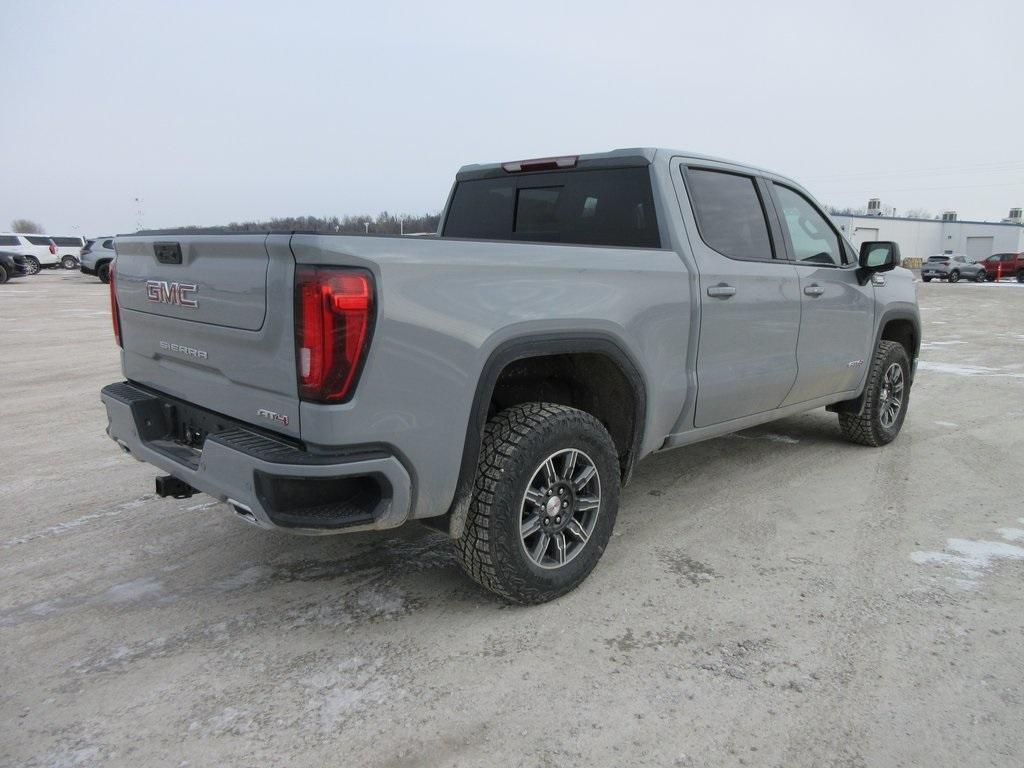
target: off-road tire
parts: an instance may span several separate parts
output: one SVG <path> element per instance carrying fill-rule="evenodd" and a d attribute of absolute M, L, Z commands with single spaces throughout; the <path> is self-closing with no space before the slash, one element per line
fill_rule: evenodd
<path fill-rule="evenodd" d="M 39 273 L 41 269 L 40 261 L 33 256 L 25 256 L 25 264 L 29 275 L 34 275 Z"/>
<path fill-rule="evenodd" d="M 510 602 L 522 604 L 540 604 L 560 597 L 578 586 L 591 572 L 602 555 L 610 538 L 618 509 L 620 485 L 620 469 L 615 445 L 605 427 L 593 415 L 564 405 L 534 402 L 514 406 L 495 415 L 485 427 L 473 492 L 463 533 L 455 542 L 459 560 L 469 575 L 482 586 Z M 520 524 L 522 501 L 528 484 L 541 463 L 555 452 L 570 448 L 584 451 L 592 460 L 598 472 L 601 492 L 601 504 L 594 528 L 580 553 L 559 568 L 542 568 L 529 559 L 520 538 Z"/>
<path fill-rule="evenodd" d="M 864 400 L 860 413 L 839 413 L 839 422 L 843 436 L 851 442 L 872 447 L 878 447 L 892 442 L 898 434 L 906 417 L 910 395 L 910 362 L 905 348 L 898 342 L 884 340 L 880 341 L 872 360 L 865 389 Z M 894 424 L 889 429 L 882 425 L 880 418 L 880 398 L 884 373 L 894 363 L 899 363 L 903 369 L 904 393 L 902 404 Z"/>
<path fill-rule="evenodd" d="M 96 274 L 101 283 L 105 284 L 109 283 L 109 279 L 110 262 L 106 262 L 97 267 Z"/>
<path fill-rule="evenodd" d="M 957 283 L 960 279 L 960 274 L 958 270 L 953 270 L 948 277 L 948 282 L 953 283 Z"/>

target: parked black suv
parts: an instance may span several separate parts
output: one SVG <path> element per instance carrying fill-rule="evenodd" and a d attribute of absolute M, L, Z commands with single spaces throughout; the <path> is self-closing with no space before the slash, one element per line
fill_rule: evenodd
<path fill-rule="evenodd" d="M 29 271 L 23 256 L 6 251 L 0 251 L 0 284 L 6 283 L 10 279 L 27 275 Z"/>

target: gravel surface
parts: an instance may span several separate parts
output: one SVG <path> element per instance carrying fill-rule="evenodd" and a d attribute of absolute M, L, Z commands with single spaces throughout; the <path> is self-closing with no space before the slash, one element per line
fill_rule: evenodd
<path fill-rule="evenodd" d="M 98 390 L 120 377 L 105 286 L 81 274 L 48 272 L 0 286 L 3 472 L 0 483 L 0 766 L 300 766 L 1020 766 L 1024 747 L 1024 504 L 1024 285 L 918 284 L 927 339 L 903 434 L 887 449 L 867 449 L 842 442 L 835 417 L 822 410 L 645 460 L 624 492 L 617 530 L 602 563 L 579 591 L 536 609 L 507 607 L 480 591 L 459 571 L 446 538 L 416 525 L 381 534 L 302 539 L 251 528 L 205 496 L 163 501 L 151 493 L 156 471 L 121 454 L 107 437 Z"/>

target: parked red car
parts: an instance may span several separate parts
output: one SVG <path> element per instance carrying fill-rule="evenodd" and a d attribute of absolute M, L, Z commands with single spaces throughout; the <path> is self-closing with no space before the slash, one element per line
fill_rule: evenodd
<path fill-rule="evenodd" d="M 1018 282 L 1024 282 L 1024 252 L 1018 253 L 1003 253 L 995 254 L 977 263 L 985 268 L 988 281 L 995 281 L 997 276 L 1006 277 L 1011 277 L 1015 276 Z"/>

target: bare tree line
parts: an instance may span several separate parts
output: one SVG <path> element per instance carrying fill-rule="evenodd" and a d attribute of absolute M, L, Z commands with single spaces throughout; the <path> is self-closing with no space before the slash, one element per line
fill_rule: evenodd
<path fill-rule="evenodd" d="M 193 225 L 169 228 L 140 230 L 139 234 L 153 235 L 188 234 L 215 234 L 278 231 L 295 231 L 325 233 L 353 233 L 391 234 L 432 233 L 436 231 L 441 214 L 399 215 L 385 211 L 375 215 L 354 215 L 323 217 L 311 216 L 289 217 L 279 217 L 261 221 L 233 222 L 225 225 L 209 226 Z"/>

